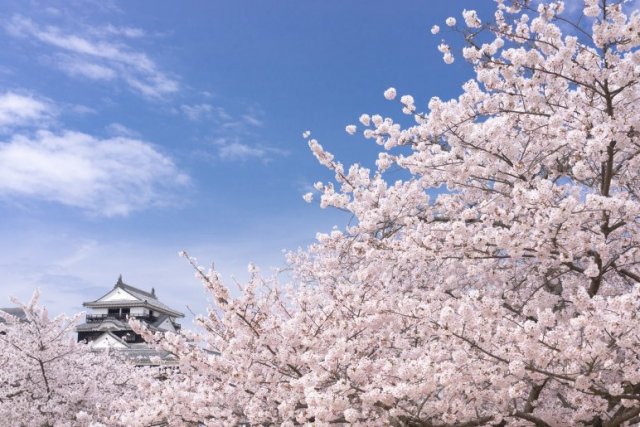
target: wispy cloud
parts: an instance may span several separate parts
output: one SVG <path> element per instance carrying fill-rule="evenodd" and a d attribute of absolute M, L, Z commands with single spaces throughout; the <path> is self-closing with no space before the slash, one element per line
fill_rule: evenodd
<path fill-rule="evenodd" d="M 271 162 L 274 158 L 288 155 L 289 153 L 285 150 L 261 144 L 251 145 L 242 142 L 237 138 L 227 138 L 221 137 L 214 140 L 213 143 L 217 148 L 218 157 L 222 160 L 227 161 L 245 161 L 251 159 L 258 159 L 265 163 Z"/>
<path fill-rule="evenodd" d="M 77 57 L 68 55 L 57 55 L 51 62 L 63 72 L 72 77 L 83 77 L 94 80 L 113 80 L 118 76 L 115 70 L 107 66 L 102 65 L 98 63 L 87 61 Z"/>
<path fill-rule="evenodd" d="M 141 30 L 108 26 L 88 34 L 75 34 L 66 32 L 55 26 L 40 26 L 28 18 L 15 14 L 5 27 L 8 33 L 15 37 L 31 38 L 50 47 L 59 49 L 55 62 L 55 66 L 71 76 L 79 76 L 95 80 L 113 80 L 118 79 L 126 83 L 132 90 L 149 98 L 159 98 L 175 92 L 179 89 L 179 82 L 160 70 L 156 63 L 146 54 L 136 50 L 122 41 L 122 38 L 142 37 L 145 33 Z"/>
<path fill-rule="evenodd" d="M 136 131 L 120 123 L 112 123 L 108 125 L 105 128 L 109 134 L 117 136 L 135 137 L 139 137 L 139 133 Z"/>
<path fill-rule="evenodd" d="M 182 114 L 191 121 L 210 126 L 211 137 L 207 139 L 214 148 L 214 152 L 208 152 L 202 149 L 198 149 L 193 152 L 193 156 L 201 160 L 213 161 L 219 160 L 231 162 L 238 161 L 259 160 L 266 164 L 279 157 L 287 156 L 289 152 L 262 142 L 263 138 L 258 134 L 257 129 L 265 125 L 265 112 L 257 106 L 244 107 L 240 112 L 229 113 L 228 109 L 205 102 L 201 103 L 185 104 L 172 111 L 177 114 Z"/>
<path fill-rule="evenodd" d="M 74 114 L 79 115 L 94 115 L 98 112 L 94 109 L 85 105 L 77 104 L 71 104 L 66 107 L 66 110 Z"/>
<path fill-rule="evenodd" d="M 201 103 L 199 104 L 184 104 L 180 106 L 180 110 L 189 120 L 194 121 L 212 120 L 218 122 L 227 122 L 233 119 L 223 107 L 215 106 L 205 103 Z"/>
<path fill-rule="evenodd" d="M 253 157 L 264 159 L 267 153 L 264 149 L 247 145 L 236 141 L 228 143 L 220 144 L 221 145 L 218 151 L 220 157 L 224 160 L 244 160 Z"/>
<path fill-rule="evenodd" d="M 263 138 L 258 135 L 257 128 L 264 126 L 265 122 L 264 118 L 265 114 L 263 110 L 256 106 L 245 108 L 243 112 L 231 114 L 225 108 L 207 103 L 195 103 L 180 105 L 179 112 L 185 115 L 190 121 L 204 123 L 213 124 L 212 135 L 208 140 L 214 148 L 214 153 L 204 151 L 200 148 L 192 154 L 202 160 L 240 161 L 257 160 L 268 163 L 279 157 L 287 156 L 289 152 L 262 142 Z"/>
<path fill-rule="evenodd" d="M 247 123 L 252 126 L 259 127 L 263 126 L 264 122 L 256 116 L 250 114 L 246 114 L 242 116 L 242 119 Z"/>
<path fill-rule="evenodd" d="M 134 39 L 144 37 L 148 34 L 142 29 L 133 27 L 121 26 L 116 26 L 109 24 L 104 26 L 91 29 L 92 34 L 100 36 L 112 35 L 125 37 Z"/>
<path fill-rule="evenodd" d="M 56 115 L 56 110 L 52 103 L 46 100 L 29 95 L 26 95 L 14 92 L 7 92 L 0 95 L 0 131 L 15 127 L 22 126 L 35 125 L 42 126 L 44 122 L 50 121 Z"/>
<path fill-rule="evenodd" d="M 251 127 L 262 127 L 265 123 L 266 113 L 259 105 L 255 104 L 248 107 L 247 111 L 241 117 L 242 121 L 246 124 Z"/>
<path fill-rule="evenodd" d="M 83 133 L 68 131 L 57 133 L 38 131 L 35 137 L 19 135 L 6 142 L 0 143 L 0 196 L 7 198 L 24 198 L 57 202 L 66 205 L 80 208 L 93 214 L 107 216 L 120 216 L 154 205 L 169 203 L 171 191 L 188 183 L 189 178 L 179 171 L 171 159 L 158 151 L 149 143 L 139 140 L 122 137 L 99 139 Z"/>

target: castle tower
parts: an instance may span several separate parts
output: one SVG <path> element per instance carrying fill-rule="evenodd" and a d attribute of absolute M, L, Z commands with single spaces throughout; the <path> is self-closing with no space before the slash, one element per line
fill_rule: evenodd
<path fill-rule="evenodd" d="M 153 288 L 150 293 L 124 283 L 121 275 L 113 288 L 106 294 L 94 301 L 84 302 L 83 306 L 91 309 L 91 313 L 86 315 L 86 322 L 77 326 L 78 341 L 87 341 L 93 349 L 108 348 L 121 350 L 128 356 L 147 360 L 153 356 L 162 356 L 161 352 L 149 348 L 140 335 L 135 333 L 128 324 L 128 320 L 134 318 L 144 323 L 151 331 L 174 332 L 180 332 L 180 326 L 176 320 L 185 316 L 184 314 L 169 307 L 158 300 Z"/>

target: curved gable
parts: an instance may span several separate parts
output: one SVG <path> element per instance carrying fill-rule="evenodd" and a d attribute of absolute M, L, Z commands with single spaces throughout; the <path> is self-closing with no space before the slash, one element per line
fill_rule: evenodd
<path fill-rule="evenodd" d="M 120 349 L 124 349 L 129 347 L 114 335 L 107 332 L 103 334 L 91 342 L 90 346 L 94 349 L 111 348 Z"/>
<path fill-rule="evenodd" d="M 97 302 L 120 301 L 140 301 L 140 299 L 130 293 L 119 287 L 113 289 L 113 290 L 103 297 L 96 301 Z"/>

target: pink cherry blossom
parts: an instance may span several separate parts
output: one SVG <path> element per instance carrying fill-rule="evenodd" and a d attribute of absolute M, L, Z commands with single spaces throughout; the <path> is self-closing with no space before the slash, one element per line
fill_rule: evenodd
<path fill-rule="evenodd" d="M 216 306 L 198 321 L 206 332 L 192 342 L 206 342 L 205 349 L 180 339 L 156 338 L 157 343 L 179 355 L 185 374 L 193 378 L 164 395 L 170 408 L 186 396 L 203 399 L 203 405 L 190 414 L 213 425 L 248 421 L 255 424 L 452 425 L 621 425 L 640 422 L 640 365 L 638 327 L 640 309 L 639 150 L 638 38 L 628 29 L 639 28 L 639 14 L 626 15 L 615 3 L 587 2 L 587 8 L 597 8 L 597 20 L 580 28 L 594 37 L 562 33 L 568 29 L 561 2 L 542 3 L 535 11 L 522 3 L 500 2 L 493 22 L 480 23 L 476 13 L 464 12 L 467 29 L 460 29 L 467 43 L 462 56 L 473 68 L 474 78 L 463 84 L 461 94 L 453 100 L 430 99 L 427 111 L 418 112 L 414 98 L 404 94 L 400 101 L 401 112 L 414 116 L 415 124 L 402 127 L 394 118 L 376 114 L 360 118 L 366 136 L 381 147 L 374 171 L 360 165 L 345 166 L 315 140 L 309 141 L 314 156 L 335 175 L 334 182 L 319 183 L 320 205 L 350 212 L 353 218 L 348 227 L 318 234 L 316 244 L 288 255 L 291 272 L 266 278 L 255 272 L 241 294 L 233 298 L 216 271 L 197 270 Z M 453 60 L 453 43 L 443 42 L 438 46 L 447 61 Z M 384 98 L 395 99 L 396 91 L 389 88 Z"/>

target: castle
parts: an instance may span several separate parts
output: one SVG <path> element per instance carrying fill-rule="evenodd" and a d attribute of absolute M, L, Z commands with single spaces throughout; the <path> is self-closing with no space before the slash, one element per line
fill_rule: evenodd
<path fill-rule="evenodd" d="M 141 336 L 134 331 L 128 323 L 128 319 L 136 319 L 144 323 L 149 330 L 156 332 L 179 332 L 181 328 L 176 319 L 184 318 L 184 314 L 167 306 L 158 300 L 153 289 L 148 292 L 124 283 L 121 275 L 112 289 L 101 297 L 94 301 L 84 302 L 83 306 L 92 309 L 91 313 L 87 314 L 85 322 L 77 326 L 78 341 L 85 341 L 94 349 L 103 349 L 107 348 L 117 350 L 127 357 L 135 359 L 135 363 L 139 365 L 157 364 L 158 357 L 162 364 L 171 364 L 172 357 L 169 353 L 153 349 L 146 344 Z"/>

